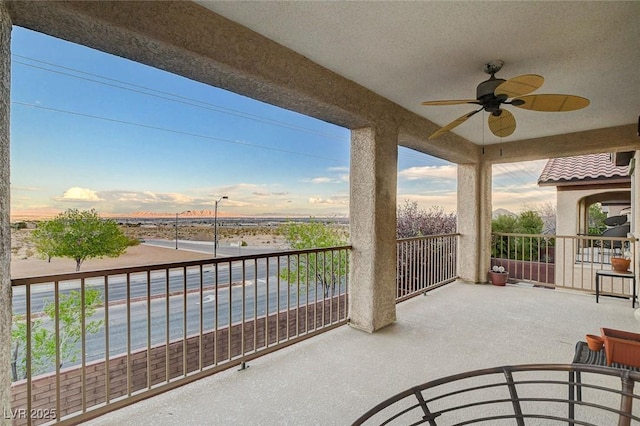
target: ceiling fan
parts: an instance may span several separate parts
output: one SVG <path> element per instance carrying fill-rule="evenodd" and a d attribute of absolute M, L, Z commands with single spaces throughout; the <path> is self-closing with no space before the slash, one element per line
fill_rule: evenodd
<path fill-rule="evenodd" d="M 511 105 L 519 108 L 537 111 L 552 112 L 558 112 L 571 111 L 584 108 L 591 102 L 587 99 L 579 96 L 559 94 L 548 94 L 528 95 L 543 85 L 544 80 L 542 76 L 534 74 L 525 74 L 506 80 L 494 77 L 504 64 L 503 60 L 494 60 L 485 64 L 484 72 L 492 76 L 479 84 L 476 91 L 477 99 L 429 101 L 422 102 L 422 105 L 432 106 L 466 104 L 473 104 L 480 105 L 479 109 L 463 115 L 432 134 L 428 139 L 434 139 L 458 126 L 477 113 L 483 110 L 489 112 L 488 125 L 492 133 L 499 137 L 505 137 L 510 135 L 515 131 L 516 123 L 514 116 L 507 110 L 502 108 L 503 105 Z"/>

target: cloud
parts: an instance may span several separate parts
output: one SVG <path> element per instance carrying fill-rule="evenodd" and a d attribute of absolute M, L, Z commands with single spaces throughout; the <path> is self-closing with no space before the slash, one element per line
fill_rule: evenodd
<path fill-rule="evenodd" d="M 289 194 L 289 192 L 277 192 L 259 191 L 255 191 L 251 193 L 253 195 L 261 197 L 278 197 L 285 196 Z"/>
<path fill-rule="evenodd" d="M 315 177 L 317 178 L 305 179 L 304 178 L 303 182 L 308 182 L 314 184 L 334 183 L 338 183 L 341 181 L 339 180 L 334 178 L 326 177 Z"/>
<path fill-rule="evenodd" d="M 302 182 L 307 183 L 316 184 L 320 184 L 349 183 L 349 168 L 345 166 L 339 166 L 337 167 L 330 167 L 326 168 L 327 175 L 323 176 L 319 176 L 311 178 L 306 178 L 301 180 Z"/>
<path fill-rule="evenodd" d="M 544 159 L 545 160 L 538 160 L 514 163 L 495 164 L 492 168 L 492 173 L 494 178 L 519 176 L 527 180 L 532 180 L 536 182 L 548 160 Z"/>
<path fill-rule="evenodd" d="M 302 180 L 302 182 L 315 184 L 338 183 L 344 183 L 349 181 L 349 174 L 343 174 L 336 177 L 321 176 L 313 178 L 307 178 Z"/>
<path fill-rule="evenodd" d="M 71 187 L 64 192 L 62 196 L 52 198 L 56 201 L 67 203 L 99 203 L 101 209 L 108 209 L 110 205 L 114 208 L 126 209 L 130 208 L 139 209 L 150 209 L 161 208 L 162 206 L 199 205 L 206 205 L 209 200 L 195 198 L 191 196 L 179 193 L 167 193 L 148 191 L 138 191 L 116 190 L 98 191 L 87 188 L 75 187 Z"/>
<path fill-rule="evenodd" d="M 442 166 L 418 166 L 412 167 L 399 171 L 398 176 L 404 179 L 409 180 L 430 179 L 434 178 L 443 179 L 449 179 L 453 180 L 457 179 L 457 167 L 454 165 L 444 165 Z"/>
<path fill-rule="evenodd" d="M 227 195 L 231 193 L 251 191 L 264 191 L 266 185 L 262 184 L 244 183 L 240 183 L 231 185 L 219 188 L 216 188 L 214 192 L 210 192 L 210 196 L 214 197 L 218 194 Z"/>
<path fill-rule="evenodd" d="M 504 208 L 513 212 L 520 212 L 527 206 L 535 208 L 537 205 L 541 205 L 550 202 L 555 204 L 556 198 L 556 187 L 537 187 L 534 185 L 522 185 L 517 187 L 512 186 L 497 188 L 492 192 L 492 203 L 494 208 Z"/>
<path fill-rule="evenodd" d="M 158 193 L 150 191 L 133 191 L 112 190 L 108 191 L 100 191 L 96 194 L 104 201 L 116 203 L 143 204 L 187 204 L 196 202 L 196 199 L 190 196 L 178 193 Z"/>
<path fill-rule="evenodd" d="M 96 191 L 90 189 L 78 187 L 71 187 L 65 191 L 61 197 L 53 198 L 57 201 L 66 202 L 98 202 L 103 200 Z"/>
<path fill-rule="evenodd" d="M 25 187 L 13 186 L 13 184 L 11 187 L 11 191 L 17 191 L 34 192 L 38 192 L 43 191 L 43 189 L 38 187 Z"/>
<path fill-rule="evenodd" d="M 348 196 L 336 195 L 328 198 L 316 197 L 310 197 L 307 201 L 311 204 L 317 204 L 340 205 L 348 205 L 349 201 Z"/>
<path fill-rule="evenodd" d="M 335 167 L 329 167 L 328 166 L 327 171 L 332 172 L 341 172 L 339 173 L 349 172 L 349 167 L 345 166 L 339 166 Z"/>

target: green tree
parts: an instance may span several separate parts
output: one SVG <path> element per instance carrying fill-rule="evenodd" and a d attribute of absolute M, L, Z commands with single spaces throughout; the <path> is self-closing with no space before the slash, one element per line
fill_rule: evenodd
<path fill-rule="evenodd" d="M 542 219 L 537 211 L 531 210 L 527 210 L 520 213 L 517 219 L 516 228 L 516 233 L 531 234 L 541 234 L 543 229 L 544 224 Z"/>
<path fill-rule="evenodd" d="M 516 228 L 516 232 L 522 234 L 541 234 L 543 229 L 544 223 L 538 212 L 533 210 L 527 210 L 520 213 L 517 220 Z M 534 261 L 538 260 L 541 241 L 539 237 L 516 237 L 516 255 L 518 259 L 529 261 Z"/>
<path fill-rule="evenodd" d="M 64 225 L 61 221 L 51 220 L 39 224 L 36 230 L 33 231 L 32 238 L 36 252 L 42 257 L 46 258 L 49 263 L 52 257 L 56 256 L 57 241 L 64 231 Z"/>
<path fill-rule="evenodd" d="M 492 243 L 492 257 L 522 260 L 537 260 L 539 256 L 539 250 L 543 244 L 549 244 L 547 239 L 542 240 L 538 237 L 528 237 L 520 236 L 516 237 L 502 236 L 494 236 Z M 492 220 L 492 232 L 501 233 L 532 234 L 541 234 L 544 226 L 544 222 L 539 213 L 534 210 L 525 210 L 516 217 L 506 215 L 502 215 Z"/>
<path fill-rule="evenodd" d="M 516 216 L 506 215 L 501 215 L 492 220 L 491 227 L 493 233 L 515 233 L 518 220 Z M 510 258 L 514 248 L 509 245 L 509 236 L 493 236 L 492 238 L 492 257 L 497 258 Z"/>
<path fill-rule="evenodd" d="M 292 285 L 299 282 L 309 288 L 314 285 L 323 287 L 325 297 L 329 296 L 330 292 L 340 285 L 346 274 L 347 268 L 347 254 L 345 250 L 335 252 L 331 251 L 303 254 L 291 258 L 290 264 L 285 268 L 281 270 L 280 276 Z M 346 233 L 333 224 L 327 224 L 315 221 L 311 221 L 307 223 L 288 223 L 280 226 L 279 231 L 284 237 L 291 249 L 298 250 L 335 247 L 347 245 Z"/>
<path fill-rule="evenodd" d="M 129 244 L 129 240 L 114 221 L 101 219 L 95 210 L 81 211 L 74 209 L 70 209 L 52 219 L 43 223 L 33 232 L 32 237 L 37 251 L 48 258 L 55 257 L 67 257 L 76 260 L 76 271 L 79 271 L 82 264 L 86 259 L 106 256 L 111 257 L 117 257 L 124 253 Z"/>
<path fill-rule="evenodd" d="M 608 228 L 604 222 L 607 217 L 607 213 L 603 212 L 600 203 L 594 203 L 589 206 L 588 213 L 588 228 L 587 235 L 600 235 Z"/>
<path fill-rule="evenodd" d="M 67 294 L 60 294 L 59 299 L 59 340 L 56 339 L 55 326 L 56 311 L 54 302 L 50 301 L 43 307 L 43 315 L 31 321 L 31 372 L 32 376 L 44 373 L 55 368 L 56 354 L 56 341 L 59 346 L 61 367 L 65 362 L 69 363 L 76 362 L 80 353 L 79 343 L 83 333 L 82 322 L 83 312 L 85 318 L 90 318 L 102 303 L 102 293 L 96 289 L 86 289 L 84 293 L 84 313 L 82 309 L 82 298 L 80 292 L 74 290 Z M 13 323 L 12 334 L 12 376 L 14 381 L 20 379 L 26 378 L 26 363 L 27 325 L 24 316 L 16 316 Z M 101 320 L 85 321 L 84 334 L 93 334 L 98 332 L 105 323 Z"/>
<path fill-rule="evenodd" d="M 494 219 L 493 219 L 491 224 L 492 232 L 503 233 L 515 233 L 518 220 L 517 216 L 505 215 L 501 215 Z"/>

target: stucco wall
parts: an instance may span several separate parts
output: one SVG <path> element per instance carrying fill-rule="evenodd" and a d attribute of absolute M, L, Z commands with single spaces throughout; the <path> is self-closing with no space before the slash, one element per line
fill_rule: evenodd
<path fill-rule="evenodd" d="M 11 249 L 10 224 L 10 139 L 9 135 L 10 119 L 10 55 L 11 21 L 4 4 L 0 2 L 0 337 L 4 342 L 0 347 L 0 378 L 0 403 L 5 411 L 9 407 L 10 391 L 9 393 L 10 379 L 9 369 L 10 361 L 10 347 L 7 343 L 11 334 L 12 314 L 10 270 Z M 2 419 L 2 424 L 10 424 L 10 420 Z"/>

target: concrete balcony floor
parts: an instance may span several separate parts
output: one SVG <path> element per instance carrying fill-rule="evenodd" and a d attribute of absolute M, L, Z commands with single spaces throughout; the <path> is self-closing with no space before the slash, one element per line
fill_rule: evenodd
<path fill-rule="evenodd" d="M 347 425 L 379 402 L 414 385 L 441 377 L 466 371 L 503 365 L 537 363 L 570 363 L 573 357 L 575 344 L 588 333 L 599 334 L 602 326 L 640 333 L 640 324 L 635 320 L 629 299 L 603 297 L 597 305 L 594 295 L 513 285 L 502 287 L 454 283 L 397 305 L 397 322 L 372 335 L 345 326 L 252 361 L 249 369 L 242 371 L 232 369 L 111 413 L 89 422 L 94 425 L 165 425 L 184 424 L 233 425 L 273 425 L 280 424 L 303 425 Z"/>

